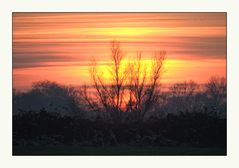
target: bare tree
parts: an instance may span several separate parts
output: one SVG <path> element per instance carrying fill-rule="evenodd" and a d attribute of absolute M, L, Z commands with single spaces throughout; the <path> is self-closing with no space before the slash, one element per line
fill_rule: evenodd
<path fill-rule="evenodd" d="M 151 80 L 149 84 L 148 83 L 148 88 L 145 94 L 146 94 L 143 104 L 144 106 L 143 110 L 143 114 L 142 115 L 144 116 L 152 106 L 153 105 L 158 102 L 159 96 L 160 83 L 160 79 L 162 71 L 163 63 L 165 59 L 166 51 L 158 51 L 160 52 L 155 52 L 155 53 L 152 65 Z"/>
<path fill-rule="evenodd" d="M 147 76 L 147 67 L 144 66 L 141 61 L 142 61 L 142 56 L 140 52 L 139 54 L 138 52 L 137 57 L 133 62 L 129 64 L 129 70 L 130 72 L 128 89 L 129 87 L 129 100 L 128 104 L 130 108 L 130 112 L 134 112 L 136 113 L 136 117 L 139 118 L 142 114 L 142 104 L 144 96 L 146 96 L 146 92 L 147 86 L 146 88 Z"/>
<path fill-rule="evenodd" d="M 90 70 L 90 74 L 93 82 L 93 88 L 95 89 L 96 95 L 95 93 L 96 99 L 95 103 L 87 94 L 87 87 L 84 87 L 84 92 L 83 96 L 89 106 L 95 111 L 96 109 L 99 111 L 103 111 L 110 114 L 114 118 L 118 120 L 121 118 L 121 113 L 124 109 L 123 108 L 124 95 L 126 88 L 126 82 L 127 74 L 126 69 L 122 66 L 122 62 L 125 55 L 120 48 L 120 46 L 118 42 L 114 41 L 112 42 L 111 51 L 111 65 L 108 66 L 108 73 L 110 73 L 110 78 L 107 82 L 104 82 L 105 78 L 104 80 L 103 74 L 106 72 L 100 72 L 97 68 L 97 64 L 94 60 L 93 62 Z"/>
<path fill-rule="evenodd" d="M 156 52 L 154 57 L 152 61 L 151 67 L 147 69 L 147 65 L 146 67 L 142 62 L 142 54 L 138 53 L 136 60 L 131 64 L 130 69 L 130 84 L 129 82 L 130 101 L 131 108 L 136 114 L 138 120 L 142 120 L 145 115 L 152 107 L 152 105 L 153 105 L 158 102 L 159 94 L 160 78 L 162 70 L 163 62 L 165 58 L 166 52 L 164 51 L 159 51 L 161 52 Z M 149 73 L 147 73 L 147 70 L 149 70 Z M 131 101 L 132 101 L 134 102 L 132 104 Z"/>
<path fill-rule="evenodd" d="M 114 110 L 115 111 L 117 116 L 120 117 L 121 111 L 123 111 L 122 102 L 123 104 L 124 95 L 126 87 L 125 87 L 127 75 L 127 73 L 126 69 L 122 69 L 124 68 L 122 65 L 122 61 L 125 56 L 125 55 L 120 48 L 119 43 L 115 41 L 113 41 L 112 44 L 111 52 L 113 60 L 113 66 L 111 67 L 112 81 L 113 81 L 111 84 L 111 94 L 110 94 L 113 99 L 112 102 Z"/>

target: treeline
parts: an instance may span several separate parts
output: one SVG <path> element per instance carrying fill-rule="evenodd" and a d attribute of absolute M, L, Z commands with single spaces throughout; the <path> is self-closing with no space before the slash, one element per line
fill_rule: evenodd
<path fill-rule="evenodd" d="M 225 78 L 217 77 L 212 77 L 203 87 L 192 81 L 179 83 L 170 86 L 169 90 L 166 92 L 156 92 L 157 99 L 157 103 L 151 104 L 150 108 L 143 118 L 138 118 L 138 113 L 134 110 L 128 110 L 129 106 L 125 106 L 119 113 L 120 120 L 115 120 L 114 111 L 105 111 L 101 109 L 96 109 L 97 105 L 87 103 L 85 96 L 85 87 L 76 88 L 57 84 L 58 83 L 47 81 L 42 81 L 34 83 L 31 90 L 27 92 L 19 92 L 15 90 L 13 94 L 13 114 L 15 115 L 30 111 L 37 111 L 44 110 L 50 112 L 55 112 L 61 115 L 73 116 L 77 116 L 84 119 L 93 120 L 100 118 L 107 122 L 122 122 L 142 120 L 143 121 L 150 119 L 151 117 L 158 118 L 166 117 L 169 114 L 177 114 L 181 112 L 185 112 L 189 113 L 195 111 L 203 111 L 209 115 L 212 115 L 221 118 L 226 118 L 226 82 Z M 91 95 L 95 94 L 94 90 L 91 90 Z M 111 109 L 111 104 L 107 104 L 108 108 Z M 95 109 L 91 107 L 95 105 Z M 94 101 L 97 101 L 96 97 Z"/>

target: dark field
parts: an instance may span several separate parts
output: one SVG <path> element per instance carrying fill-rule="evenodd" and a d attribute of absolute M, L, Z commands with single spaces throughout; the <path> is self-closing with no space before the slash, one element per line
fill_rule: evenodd
<path fill-rule="evenodd" d="M 128 146 L 106 147 L 88 147 L 66 146 L 45 146 L 37 147 L 31 146 L 25 147 L 15 146 L 13 150 L 13 155 L 226 155 L 226 150 L 223 148 L 210 148 L 176 147 L 137 147 Z"/>

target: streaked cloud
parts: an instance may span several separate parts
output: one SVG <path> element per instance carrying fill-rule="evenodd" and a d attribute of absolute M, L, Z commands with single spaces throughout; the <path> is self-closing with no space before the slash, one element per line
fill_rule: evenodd
<path fill-rule="evenodd" d="M 211 66 L 214 67 L 213 62 L 220 60 L 222 64 L 226 64 L 226 13 L 13 13 L 13 61 L 14 75 L 21 71 L 31 68 L 32 74 L 38 68 L 52 69 L 53 68 L 65 67 L 66 72 L 72 67 L 79 66 L 83 66 L 93 58 L 102 62 L 109 60 L 110 52 L 110 42 L 114 39 L 120 40 L 123 49 L 129 57 L 133 57 L 137 51 L 141 51 L 144 55 L 144 59 L 149 59 L 153 52 L 157 50 L 163 49 L 167 51 L 167 59 L 194 60 L 196 65 L 196 61 L 211 60 Z M 25 75 L 21 74 L 21 78 L 30 79 Z M 200 72 L 195 70 L 195 74 Z M 224 68 L 223 76 L 226 70 Z"/>

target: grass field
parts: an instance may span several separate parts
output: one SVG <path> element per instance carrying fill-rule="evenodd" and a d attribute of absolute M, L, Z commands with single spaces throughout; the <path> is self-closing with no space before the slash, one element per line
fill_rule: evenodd
<path fill-rule="evenodd" d="M 106 147 L 90 147 L 68 146 L 37 146 L 39 147 L 33 146 L 14 146 L 13 149 L 13 155 L 226 155 L 226 149 L 222 148 L 204 148 L 182 147 L 137 147 L 128 146 Z"/>

